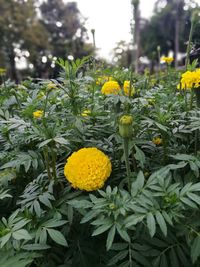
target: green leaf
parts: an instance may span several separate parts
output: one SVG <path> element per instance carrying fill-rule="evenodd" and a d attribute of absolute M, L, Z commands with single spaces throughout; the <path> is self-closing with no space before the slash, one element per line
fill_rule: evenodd
<path fill-rule="evenodd" d="M 42 210 L 41 210 L 39 202 L 36 200 L 34 200 L 33 205 L 36 215 L 39 217 L 41 216 Z"/>
<path fill-rule="evenodd" d="M 74 208 L 78 209 L 82 208 L 85 209 L 93 207 L 93 205 L 90 201 L 86 200 L 82 200 L 84 199 L 80 200 L 72 200 L 68 201 L 68 204 L 73 206 Z"/>
<path fill-rule="evenodd" d="M 172 219 L 171 219 L 169 215 L 166 211 L 162 211 L 162 214 L 165 220 L 168 224 L 173 225 Z"/>
<path fill-rule="evenodd" d="M 126 251 L 121 251 L 118 253 L 109 261 L 108 266 L 114 265 L 115 264 L 121 260 L 125 258 L 126 258 L 126 257 L 128 254 L 128 250 L 124 250 Z"/>
<path fill-rule="evenodd" d="M 109 250 L 111 248 L 114 238 L 116 230 L 116 228 L 114 224 L 110 230 L 109 230 L 106 243 L 106 249 Z"/>
<path fill-rule="evenodd" d="M 1 248 L 8 242 L 11 236 L 11 233 L 7 233 L 6 235 L 0 238 L 1 246 Z"/>
<path fill-rule="evenodd" d="M 63 145 L 67 145 L 68 146 L 69 145 L 69 141 L 68 141 L 62 137 L 57 137 L 53 139 L 55 142 Z"/>
<path fill-rule="evenodd" d="M 185 154 L 177 154 L 175 155 L 171 155 L 171 157 L 177 160 L 184 161 L 188 161 L 193 160 L 196 158 L 191 155 Z"/>
<path fill-rule="evenodd" d="M 177 248 L 177 255 L 183 266 L 186 267 L 191 266 L 190 259 L 188 255 L 184 253 L 182 249 L 179 245 Z"/>
<path fill-rule="evenodd" d="M 200 236 L 197 236 L 194 240 L 191 247 L 191 255 L 192 261 L 194 264 L 197 260 L 200 254 Z"/>
<path fill-rule="evenodd" d="M 190 207 L 194 209 L 198 209 L 198 206 L 192 201 L 190 199 L 185 197 L 182 197 L 180 198 L 181 202 L 182 202 Z"/>
<path fill-rule="evenodd" d="M 99 214 L 99 211 L 93 210 L 89 211 L 88 214 L 87 212 L 83 218 L 82 217 L 81 223 L 84 223 L 89 221 L 95 217 Z"/>
<path fill-rule="evenodd" d="M 20 221 L 16 223 L 12 229 L 14 231 L 18 230 L 24 227 L 26 224 L 30 222 L 31 221 L 26 219 L 24 220 L 25 219 L 21 220 Z"/>
<path fill-rule="evenodd" d="M 95 236 L 100 234 L 106 231 L 110 228 L 111 228 L 112 224 L 113 223 L 108 223 L 110 224 L 106 224 L 99 227 L 94 231 L 93 230 L 92 236 Z"/>
<path fill-rule="evenodd" d="M 52 207 L 51 201 L 50 203 L 48 196 L 50 195 L 47 193 L 45 193 L 39 196 L 40 203 L 41 202 L 42 203 L 49 208 L 53 208 Z"/>
<path fill-rule="evenodd" d="M 42 224 L 42 226 L 46 227 L 47 228 L 52 228 L 61 226 L 67 223 L 67 221 L 65 220 L 60 220 L 53 219 L 49 220 Z"/>
<path fill-rule="evenodd" d="M 141 168 L 144 168 L 145 161 L 146 161 L 144 152 L 139 148 L 135 145 L 135 149 L 136 153 L 134 155 L 135 159 L 140 162 L 139 163 L 139 164 Z"/>
<path fill-rule="evenodd" d="M 32 238 L 28 232 L 28 231 L 24 229 L 19 229 L 21 230 L 18 230 L 12 233 L 13 238 L 17 240 L 23 240 L 21 239 L 28 240 L 32 239 Z"/>
<path fill-rule="evenodd" d="M 156 228 L 156 224 L 155 219 L 152 213 L 148 213 L 147 216 L 147 226 L 151 237 L 153 237 L 155 234 Z"/>
<path fill-rule="evenodd" d="M 189 164 L 191 169 L 194 173 L 197 179 L 199 176 L 199 169 L 197 165 L 192 161 L 190 161 Z"/>
<path fill-rule="evenodd" d="M 166 223 L 162 215 L 158 210 L 155 215 L 156 216 L 156 220 L 162 232 L 163 232 L 164 236 L 167 236 L 167 228 Z"/>
<path fill-rule="evenodd" d="M 51 248 L 49 245 L 43 244 L 27 244 L 21 247 L 24 248 L 22 249 L 29 251 L 45 250 Z"/>
<path fill-rule="evenodd" d="M 57 230 L 47 228 L 48 233 L 52 239 L 53 240 L 58 244 L 62 245 L 63 246 L 68 246 L 67 242 L 65 238 L 61 232 Z"/>
<path fill-rule="evenodd" d="M 161 259 L 161 263 L 160 267 L 168 267 L 167 258 L 165 254 L 162 254 Z"/>
<path fill-rule="evenodd" d="M 140 215 L 132 215 L 128 217 L 125 219 L 125 223 L 127 228 L 132 226 L 135 225 L 140 222 L 144 219 L 145 215 L 144 215 L 138 214 Z"/>
<path fill-rule="evenodd" d="M 44 141 L 39 144 L 38 147 L 41 148 L 46 145 L 52 141 L 52 139 L 48 139 Z"/>
<path fill-rule="evenodd" d="M 191 200 L 195 202 L 199 205 L 200 205 L 200 196 L 197 195 L 193 193 L 188 192 L 187 195 Z"/>
<path fill-rule="evenodd" d="M 173 247 L 170 251 L 170 255 L 169 253 L 170 257 L 168 258 L 170 258 L 171 266 L 174 266 L 179 267 L 179 262 L 174 248 Z"/>
<path fill-rule="evenodd" d="M 130 242 L 130 238 L 126 230 L 127 229 L 122 228 L 122 226 L 117 225 L 117 231 L 121 237 L 123 239 L 128 242 Z"/>
<path fill-rule="evenodd" d="M 137 195 L 138 191 L 142 189 L 144 185 L 144 175 L 142 171 L 140 171 L 137 176 L 137 177 L 136 181 L 132 183 L 131 190 L 131 194 L 133 197 Z"/>

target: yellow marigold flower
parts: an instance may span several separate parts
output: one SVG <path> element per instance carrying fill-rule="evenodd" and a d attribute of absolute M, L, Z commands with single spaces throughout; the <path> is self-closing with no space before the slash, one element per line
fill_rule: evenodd
<path fill-rule="evenodd" d="M 111 94 L 115 94 L 115 95 L 119 94 L 121 90 L 120 86 L 117 81 L 107 81 L 109 82 L 105 82 L 103 86 L 102 85 L 101 93 L 107 95 Z"/>
<path fill-rule="evenodd" d="M 33 117 L 37 119 L 42 117 L 44 112 L 42 110 L 38 110 L 34 112 L 33 113 Z"/>
<path fill-rule="evenodd" d="M 112 81 L 114 79 L 110 76 L 101 76 L 97 78 L 96 84 L 98 85 L 102 85 L 106 82 L 108 81 Z"/>
<path fill-rule="evenodd" d="M 84 117 L 86 117 L 90 115 L 91 113 L 91 111 L 89 110 L 85 110 L 80 114 Z"/>
<path fill-rule="evenodd" d="M 135 92 L 135 89 L 132 85 L 130 89 L 130 81 L 124 81 L 123 90 L 125 95 L 127 96 L 131 95 L 129 96 L 133 96 Z"/>
<path fill-rule="evenodd" d="M 163 61 L 168 64 L 172 64 L 170 63 L 175 60 L 174 59 L 173 57 L 167 57 L 163 56 L 162 58 L 161 56 L 161 61 Z"/>
<path fill-rule="evenodd" d="M 110 160 L 104 153 L 95 147 L 89 148 L 83 148 L 74 153 L 68 158 L 64 168 L 64 173 L 67 180 L 71 183 L 72 187 L 77 188 L 81 190 L 91 191 L 96 190 L 102 188 L 105 182 L 110 175 L 112 168 Z"/>
<path fill-rule="evenodd" d="M 162 139 L 159 137 L 154 137 L 152 141 L 155 145 L 161 145 L 162 143 Z"/>
<path fill-rule="evenodd" d="M 177 85 L 177 89 L 189 89 L 196 88 L 200 87 L 200 69 L 198 69 L 194 71 L 186 71 L 186 72 L 182 74 L 180 83 Z"/>
<path fill-rule="evenodd" d="M 47 90 L 57 89 L 57 85 L 52 82 L 51 82 L 47 84 Z"/>

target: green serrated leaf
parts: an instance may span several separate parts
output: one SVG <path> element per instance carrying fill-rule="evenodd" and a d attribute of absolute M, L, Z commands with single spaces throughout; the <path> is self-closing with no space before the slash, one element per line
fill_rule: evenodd
<path fill-rule="evenodd" d="M 151 237 L 153 237 L 155 235 L 156 229 L 156 224 L 155 219 L 152 213 L 148 213 L 147 216 L 147 226 Z"/>
<path fill-rule="evenodd" d="M 106 248 L 108 251 L 111 247 L 112 246 L 115 235 L 116 229 L 115 225 L 114 224 L 110 230 L 109 230 L 106 243 Z"/>
<path fill-rule="evenodd" d="M 60 231 L 52 229 L 47 228 L 47 231 L 50 236 L 52 239 L 53 240 L 58 244 L 64 246 L 68 246 L 67 242 L 64 236 Z"/>
<path fill-rule="evenodd" d="M 164 235 L 165 236 L 167 236 L 167 226 L 165 221 L 162 215 L 158 210 L 155 214 L 156 220 L 160 228 Z"/>

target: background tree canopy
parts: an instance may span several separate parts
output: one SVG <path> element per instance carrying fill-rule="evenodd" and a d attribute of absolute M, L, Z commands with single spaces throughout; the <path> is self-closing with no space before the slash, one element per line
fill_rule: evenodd
<path fill-rule="evenodd" d="M 178 53 L 185 53 L 191 24 L 191 15 L 196 5 L 193 1 L 188 2 L 184 0 L 158 0 L 155 4 L 154 9 L 154 13 L 152 17 L 148 20 L 140 19 L 140 39 L 139 48 L 140 56 L 145 56 L 152 61 L 158 60 L 157 47 L 160 46 L 161 50 L 161 54 L 167 55 L 170 51 L 174 53 L 174 58 L 176 59 Z M 128 66 L 129 61 L 124 59 L 130 58 L 127 56 L 133 53 L 130 48 L 130 44 L 127 44 L 127 48 L 123 47 L 123 53 L 120 54 L 115 52 L 121 47 L 120 41 L 114 52 L 114 57 L 118 59 L 118 65 L 123 66 Z M 200 43 L 200 37 L 198 29 L 200 24 L 197 22 L 194 30 L 193 37 L 193 42 L 196 47 L 199 47 Z M 136 27 L 136 23 L 134 23 L 134 27 Z M 134 12 L 134 5 L 133 10 Z"/>
<path fill-rule="evenodd" d="M 91 44 L 87 42 L 87 30 L 85 26 L 85 18 L 81 15 L 76 2 L 70 2 L 66 3 L 62 0 L 50 0 L 46 1 L 30 0 L 0 0 L 0 32 L 1 36 L 0 45 L 0 67 L 6 68 L 9 76 L 16 81 L 28 75 L 45 78 L 57 76 L 58 68 L 55 63 L 58 58 L 67 58 L 70 54 L 75 58 L 81 58 L 88 55 L 94 54 L 94 48 Z M 189 2 L 185 0 L 156 0 L 153 15 L 149 20 L 145 20 L 140 17 L 139 0 L 132 2 L 134 23 L 133 25 L 134 45 L 122 40 L 115 45 L 114 52 L 114 63 L 120 66 L 129 67 L 134 56 L 136 63 L 142 57 L 146 57 L 152 62 L 158 61 L 157 48 L 159 45 L 161 49 L 161 54 L 167 55 L 171 50 L 174 54 L 175 66 L 177 62 L 177 54 L 186 52 L 186 46 L 188 39 L 191 22 L 191 15 L 195 5 L 192 0 Z M 198 22 L 197 26 L 194 30 L 193 39 L 197 48 L 200 44 L 200 35 L 198 29 Z M 138 47 L 134 54 L 133 47 Z M 138 69 L 138 63 L 134 67 Z"/>
<path fill-rule="evenodd" d="M 81 15 L 75 2 L 71 2 L 66 4 L 61 0 L 50 0 L 38 4 L 38 1 L 32 0 L 29 1 L 21 0 L 14 1 L 10 0 L 0 0 L 0 4 L 1 8 L 0 13 L 0 32 L 1 36 L 0 45 L 0 63 L 1 67 L 6 67 L 9 71 L 10 77 L 17 81 L 19 77 L 19 73 L 17 73 L 16 62 L 23 58 L 27 66 L 26 73 L 27 74 L 33 71 L 35 76 L 43 77 L 53 75 L 57 72 L 55 65 L 55 62 L 58 57 L 65 58 L 70 54 L 75 57 L 82 57 L 92 53 L 93 47 L 89 44 L 85 45 L 85 41 L 87 38 L 87 32 L 84 23 L 84 19 Z"/>

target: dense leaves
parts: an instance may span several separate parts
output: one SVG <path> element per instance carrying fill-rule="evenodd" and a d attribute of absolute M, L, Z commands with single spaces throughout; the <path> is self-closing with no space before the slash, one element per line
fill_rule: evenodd
<path fill-rule="evenodd" d="M 61 73 L 57 80 L 42 80 L 35 82 L 28 79 L 18 86 L 8 81 L 1 85 L 0 136 L 0 218 L 0 266 L 23 266 L 60 267 L 64 266 L 103 267 L 107 266 L 134 267 L 199 266 L 200 262 L 200 209 L 200 191 L 199 170 L 200 166 L 199 139 L 199 110 L 196 106 L 195 96 L 189 91 L 177 91 L 176 86 L 179 82 L 180 73 L 170 68 L 156 79 L 148 74 L 141 76 L 121 69 L 103 70 L 88 57 L 72 62 L 59 59 L 58 64 L 61 68 Z M 83 147 L 97 147 L 109 157 L 112 163 L 112 172 L 104 187 L 97 191 L 86 192 L 72 188 L 65 178 L 63 170 L 68 156 Z M 110 75 L 122 86 L 128 79 L 135 86 L 135 94 L 131 96 L 124 95 L 123 91 L 118 95 L 109 95 L 105 96 L 101 94 L 101 80 Z M 132 115 L 130 136 L 124 140 L 119 131 L 119 121 L 122 115 Z M 38 117 L 34 117 L 33 112 L 40 110 Z"/>

